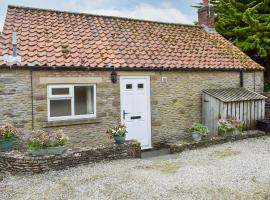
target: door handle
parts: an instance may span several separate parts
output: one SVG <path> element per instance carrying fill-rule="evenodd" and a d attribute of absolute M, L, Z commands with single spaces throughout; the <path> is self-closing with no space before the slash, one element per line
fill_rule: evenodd
<path fill-rule="evenodd" d="M 131 113 L 126 113 L 124 109 L 123 112 L 123 118 L 125 121 L 125 116 L 126 114 L 130 114 Z"/>

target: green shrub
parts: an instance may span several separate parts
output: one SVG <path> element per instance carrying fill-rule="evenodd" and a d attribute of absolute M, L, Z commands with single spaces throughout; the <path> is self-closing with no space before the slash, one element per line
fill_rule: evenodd
<path fill-rule="evenodd" d="M 244 123 L 235 117 L 229 117 L 229 118 L 225 120 L 226 119 L 220 119 L 217 124 L 218 128 L 218 133 L 221 135 L 225 134 L 227 132 L 239 131 L 242 132 L 244 128 Z"/>
<path fill-rule="evenodd" d="M 26 143 L 29 149 L 44 149 L 50 147 L 64 146 L 67 142 L 69 139 L 63 132 L 62 130 L 52 131 L 47 131 L 38 129 L 33 131 L 31 136 L 26 139 Z"/>
<path fill-rule="evenodd" d="M 107 130 L 107 134 L 109 138 L 116 137 L 125 137 L 127 132 L 127 130 L 125 124 L 121 124 L 121 123 L 112 127 Z"/>
<path fill-rule="evenodd" d="M 11 125 L 10 124 L 6 124 L 6 125 L 0 127 L 0 139 L 7 140 L 12 138 L 15 137 L 16 133 L 17 135 L 18 130 L 19 129 L 17 129 Z"/>
<path fill-rule="evenodd" d="M 270 76 L 269 78 L 265 78 L 264 83 L 264 91 L 266 92 L 270 91 Z"/>
<path fill-rule="evenodd" d="M 204 125 L 199 123 L 196 123 L 195 125 L 194 123 L 190 130 L 192 134 L 193 133 L 195 132 L 198 133 L 202 136 L 206 136 L 208 134 L 209 130 L 208 130 L 207 126 Z"/>

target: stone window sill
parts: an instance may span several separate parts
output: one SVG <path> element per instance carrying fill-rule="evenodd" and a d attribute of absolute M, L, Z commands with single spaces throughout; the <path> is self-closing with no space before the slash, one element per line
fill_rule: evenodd
<path fill-rule="evenodd" d="M 46 122 L 43 124 L 43 128 L 55 127 L 68 126 L 77 125 L 88 124 L 92 124 L 101 123 L 101 121 L 96 119 L 74 119 L 72 120 L 68 120 L 54 121 L 50 121 Z"/>

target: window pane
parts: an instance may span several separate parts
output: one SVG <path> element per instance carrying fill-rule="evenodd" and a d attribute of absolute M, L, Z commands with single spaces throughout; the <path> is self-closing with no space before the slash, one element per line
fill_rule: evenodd
<path fill-rule="evenodd" d="M 69 88 L 52 88 L 52 95 L 69 95 Z"/>
<path fill-rule="evenodd" d="M 94 93 L 93 86 L 75 86 L 74 88 L 74 92 L 75 110 L 75 115 L 79 115 L 94 114 Z"/>
<path fill-rule="evenodd" d="M 143 84 L 138 84 L 138 88 L 141 89 L 143 89 L 144 84 L 143 86 Z"/>
<path fill-rule="evenodd" d="M 71 114 L 71 101 L 70 99 L 66 99 L 64 100 L 50 100 L 50 117 L 55 117 L 66 116 L 70 116 Z"/>
<path fill-rule="evenodd" d="M 132 84 L 126 84 L 126 89 L 132 89 Z"/>

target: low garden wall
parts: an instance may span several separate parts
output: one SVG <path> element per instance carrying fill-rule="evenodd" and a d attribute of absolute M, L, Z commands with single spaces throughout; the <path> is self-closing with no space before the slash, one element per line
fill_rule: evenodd
<path fill-rule="evenodd" d="M 207 138 L 198 142 L 191 141 L 193 142 L 178 143 L 178 142 L 170 144 L 169 147 L 171 153 L 178 153 L 188 150 L 200 148 L 207 147 L 212 145 L 221 144 L 228 142 L 236 141 L 245 139 L 259 137 L 263 136 L 270 135 L 270 133 L 268 133 L 258 130 L 249 130 L 251 131 L 246 131 L 238 135 L 235 135 L 231 137 L 223 137 L 219 136 Z"/>
<path fill-rule="evenodd" d="M 100 161 L 131 158 L 141 158 L 141 148 L 139 143 L 135 141 L 127 141 L 126 143 L 121 145 L 111 144 L 101 145 L 97 147 L 89 148 L 82 148 L 74 150 L 68 150 L 61 155 L 50 155 L 46 156 L 34 157 L 30 155 L 26 151 L 25 153 L 17 151 L 5 152 L 0 152 L 0 172 L 3 173 L 8 172 L 12 174 L 40 173 L 45 172 L 51 170 L 60 170 L 76 166 L 80 164 L 92 163 Z"/>

